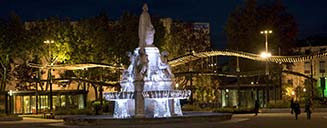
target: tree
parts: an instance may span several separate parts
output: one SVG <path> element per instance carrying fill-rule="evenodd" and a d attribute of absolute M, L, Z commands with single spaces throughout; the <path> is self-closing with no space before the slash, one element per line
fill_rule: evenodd
<path fill-rule="evenodd" d="M 5 23 L 1 18 L 0 20 L 0 59 L 1 69 L 0 67 L 1 74 L 0 74 L 2 79 L 1 80 L 0 87 L 0 91 L 4 91 L 6 87 L 6 82 L 8 81 L 6 81 L 8 62 L 9 61 L 8 58 L 8 49 L 5 49 L 8 47 L 5 47 L 5 38 L 6 34 L 5 36 L 6 30 L 5 30 L 6 28 Z"/>
<path fill-rule="evenodd" d="M 197 26 L 196 24 L 192 23 L 181 22 L 175 21 L 174 22 L 169 19 L 165 19 L 167 20 L 162 22 L 165 24 L 166 30 L 164 43 L 160 47 L 164 50 L 168 51 L 170 54 L 169 59 L 171 59 L 179 57 L 187 53 L 189 53 L 193 51 L 196 52 L 206 51 L 211 49 L 210 42 L 208 38 L 209 33 L 205 32 L 205 29 L 202 28 Z"/>
<path fill-rule="evenodd" d="M 13 78 L 13 72 L 12 72 L 15 65 L 22 64 L 27 57 L 28 59 L 28 52 L 27 50 L 30 46 L 24 42 L 27 38 L 27 35 L 22 22 L 19 16 L 12 12 L 8 21 L 7 22 L 3 21 L 1 21 L 0 29 L 1 38 L 0 36 L 1 51 L 0 49 L 1 67 L 1 73 L 2 71 L 1 77 L 2 75 L 1 86 L 0 90 L 4 91 L 6 88 L 6 84 L 9 80 Z"/>
<path fill-rule="evenodd" d="M 211 49 L 210 45 L 210 41 L 209 34 L 206 27 L 206 24 L 199 24 L 182 22 L 174 21 L 168 18 L 169 19 L 162 19 L 162 23 L 165 28 L 165 34 L 163 40 L 162 45 L 159 46 L 162 50 L 170 52 L 169 53 L 168 59 L 172 59 L 175 58 L 180 57 L 186 54 L 190 54 L 193 52 L 197 52 L 206 51 Z M 212 77 L 204 76 L 200 76 L 196 75 L 194 80 L 195 82 L 191 86 L 190 82 L 192 75 L 188 74 L 182 78 L 177 78 L 177 82 L 185 89 L 191 89 L 193 94 L 196 101 L 203 102 L 213 102 L 217 99 L 215 97 L 216 89 L 213 85 L 217 85 L 210 82 L 214 79 Z M 187 64 L 182 66 L 174 67 L 174 72 L 188 72 L 192 73 L 193 71 L 197 72 L 197 71 L 201 72 L 202 64 L 207 62 L 201 63 L 197 62 L 191 62 Z M 208 61 L 209 60 L 203 60 Z"/>
<path fill-rule="evenodd" d="M 265 50 L 265 37 L 262 35 L 260 35 L 260 31 L 264 30 L 269 29 L 273 31 L 273 33 L 269 35 L 268 42 L 269 42 L 268 47 L 269 51 L 274 55 L 278 55 L 279 49 L 281 49 L 281 54 L 285 54 L 290 52 L 290 50 L 294 45 L 296 39 L 296 35 L 298 30 L 297 25 L 292 15 L 288 13 L 283 5 L 281 0 L 276 0 L 272 2 L 265 2 L 261 4 L 257 4 L 256 0 L 245 0 L 245 4 L 242 6 L 236 8 L 230 15 L 225 26 L 225 32 L 227 37 L 228 45 L 229 49 L 247 52 L 258 54 Z M 253 70 L 258 68 L 257 62 L 246 60 L 241 59 L 241 70 Z M 247 66 L 249 65 L 257 65 L 255 66 Z M 232 63 L 235 65 L 236 61 Z"/>
<path fill-rule="evenodd" d="M 129 51 L 134 51 L 134 49 L 138 47 L 139 38 L 138 35 L 138 23 L 139 21 L 138 16 L 132 14 L 128 12 L 125 12 L 119 19 L 117 22 L 117 24 L 113 26 L 113 35 L 115 35 L 114 38 L 113 47 L 118 48 L 120 48 L 113 51 L 113 56 L 115 60 L 119 60 L 119 63 L 127 64 L 129 63 L 128 58 L 126 55 L 126 52 Z"/>

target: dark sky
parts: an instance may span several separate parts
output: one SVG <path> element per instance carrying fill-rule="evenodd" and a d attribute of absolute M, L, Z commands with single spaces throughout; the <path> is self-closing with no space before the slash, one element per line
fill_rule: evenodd
<path fill-rule="evenodd" d="M 67 17 L 71 17 L 73 20 L 97 15 L 101 11 L 106 11 L 111 18 L 117 18 L 125 11 L 129 11 L 138 15 L 141 13 L 141 8 L 144 2 L 148 3 L 150 14 L 163 17 L 170 17 L 176 20 L 180 20 L 196 22 L 210 22 L 213 41 L 216 46 L 222 49 L 226 43 L 223 32 L 223 27 L 230 12 L 235 9 L 235 7 L 242 3 L 243 0 L 0 0 L 0 18 L 6 18 L 11 11 L 15 11 L 23 20 L 31 21 L 32 20 L 46 18 L 52 16 Z M 300 28 L 299 39 L 314 35 L 318 35 L 327 36 L 327 0 L 284 0 L 284 3 L 288 10 L 295 18 Z"/>

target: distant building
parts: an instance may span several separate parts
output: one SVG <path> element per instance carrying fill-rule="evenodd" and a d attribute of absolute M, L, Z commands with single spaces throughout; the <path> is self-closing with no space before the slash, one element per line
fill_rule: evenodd
<path fill-rule="evenodd" d="M 327 57 L 325 56 L 318 59 L 315 59 L 311 61 L 299 62 L 293 63 L 292 67 L 288 67 L 288 71 L 289 70 L 303 74 L 307 76 L 311 77 L 311 73 L 314 80 L 313 87 L 314 87 L 313 94 L 314 92 L 314 97 L 322 97 L 324 94 L 325 98 L 327 94 L 327 89 L 325 89 L 323 94 L 321 82 L 327 84 L 324 81 L 326 77 L 327 61 Z M 299 41 L 297 47 L 293 51 L 299 55 L 307 55 L 316 54 L 320 52 L 325 52 L 327 49 L 327 38 L 324 38 L 318 37 L 316 38 L 308 38 L 304 40 Z M 294 90 L 293 94 L 295 95 L 300 92 L 303 97 L 305 92 L 306 94 L 304 95 L 311 95 L 311 81 L 302 77 L 291 75 L 287 75 L 286 77 L 285 75 L 284 83 L 293 84 L 291 85 L 295 88 L 301 88 L 301 92 Z"/>
<path fill-rule="evenodd" d="M 274 82 L 272 81 L 267 84 L 267 80 L 264 76 L 260 76 L 241 78 L 239 85 L 237 85 L 237 78 L 229 78 L 225 78 L 225 79 L 219 88 L 221 91 L 221 107 L 235 107 L 239 105 L 244 106 L 253 107 L 254 100 L 258 100 L 264 108 L 275 100 L 282 100 L 287 101 L 292 98 L 303 101 L 307 98 L 311 97 L 312 93 L 314 98 L 319 98 L 326 97 L 327 93 L 327 89 L 325 88 L 326 84 L 327 57 L 325 56 L 317 59 L 310 61 L 290 63 L 283 63 L 280 68 L 284 71 L 281 75 L 281 79 L 276 76 L 280 75 L 276 74 L 270 77 L 275 77 Z M 302 40 L 298 42 L 296 47 L 293 48 L 293 52 L 297 55 L 301 55 L 306 56 L 313 54 L 317 54 L 322 52 L 326 52 L 327 48 L 327 38 L 312 38 L 310 39 Z M 311 73 L 313 78 L 311 82 L 311 80 Z M 238 87 L 241 90 L 238 93 Z M 241 100 L 237 99 L 242 96 Z M 278 73 L 280 71 L 273 71 Z"/>

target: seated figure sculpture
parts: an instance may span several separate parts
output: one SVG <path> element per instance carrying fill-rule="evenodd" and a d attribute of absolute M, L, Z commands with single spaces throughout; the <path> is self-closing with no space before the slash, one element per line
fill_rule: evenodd
<path fill-rule="evenodd" d="M 163 51 L 161 54 L 162 57 L 158 60 L 160 60 L 159 64 L 159 68 L 160 72 L 159 71 L 160 76 L 162 79 L 173 78 L 174 76 L 172 72 L 169 64 L 168 63 L 168 58 L 167 60 L 168 54 L 168 52 L 167 51 Z"/>
<path fill-rule="evenodd" d="M 141 80 L 149 76 L 149 72 L 150 70 L 148 69 L 148 65 L 149 59 L 148 61 L 147 54 L 145 52 L 144 48 L 142 47 L 136 51 L 135 52 L 136 54 L 135 65 L 133 65 L 134 69 L 135 76 L 135 80 Z"/>

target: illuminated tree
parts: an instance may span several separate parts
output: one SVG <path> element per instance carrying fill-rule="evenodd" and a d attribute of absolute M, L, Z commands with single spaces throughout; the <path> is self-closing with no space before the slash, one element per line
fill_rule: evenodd
<path fill-rule="evenodd" d="M 15 64 L 23 64 L 24 62 L 28 57 L 28 53 L 26 49 L 32 47 L 25 43 L 25 40 L 27 40 L 27 35 L 22 22 L 19 16 L 14 13 L 11 13 L 10 16 L 9 20 L 7 22 L 3 21 L 1 21 L 0 32 L 1 35 L 0 40 L 1 46 L 0 50 L 1 66 L 1 77 L 2 75 L 1 86 L 0 90 L 4 91 L 6 88 L 6 83 L 13 78 L 13 72 L 10 71 L 12 71 Z"/>

